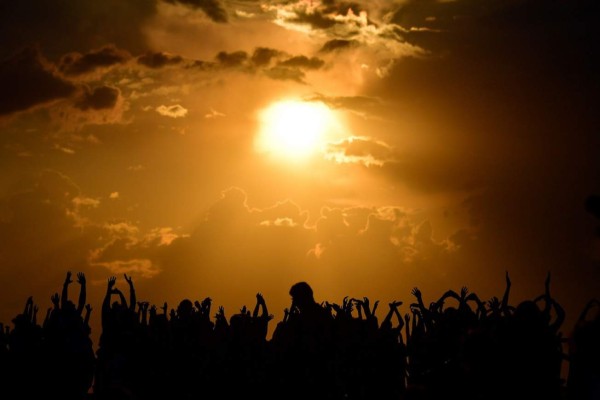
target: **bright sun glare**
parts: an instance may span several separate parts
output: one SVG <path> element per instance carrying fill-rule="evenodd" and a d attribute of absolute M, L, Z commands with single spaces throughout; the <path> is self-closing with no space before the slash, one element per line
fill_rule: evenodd
<path fill-rule="evenodd" d="M 320 151 L 325 144 L 328 131 L 332 128 L 334 120 L 333 112 L 324 104 L 319 102 L 307 102 L 295 100 L 284 100 L 272 104 L 261 112 L 260 117 L 261 128 L 257 140 L 258 149 L 276 156 L 293 160 L 303 159 Z"/>

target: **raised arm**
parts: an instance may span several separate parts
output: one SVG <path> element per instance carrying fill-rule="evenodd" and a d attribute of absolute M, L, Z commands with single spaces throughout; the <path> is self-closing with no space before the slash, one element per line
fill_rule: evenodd
<path fill-rule="evenodd" d="M 68 299 L 68 285 L 73 282 L 71 278 L 72 273 L 69 270 L 66 274 L 66 276 L 65 280 L 63 284 L 61 300 L 61 308 L 64 308 L 67 303 Z"/>
<path fill-rule="evenodd" d="M 389 304 L 389 310 L 381 324 L 381 327 L 387 327 L 391 328 L 391 320 L 393 315 L 396 314 L 399 316 L 399 314 L 397 310 L 397 307 L 403 303 L 400 301 L 394 301 L 390 303 Z M 399 317 L 402 322 L 403 325 L 405 321 L 403 321 L 401 316 Z"/>
<path fill-rule="evenodd" d="M 124 295 L 120 289 L 116 288 L 115 287 L 112 291 L 113 294 L 117 294 L 119 296 L 121 305 L 123 308 L 127 309 L 128 307 L 127 301 Z"/>
<path fill-rule="evenodd" d="M 60 305 L 59 307 L 60 302 L 60 298 L 57 292 L 55 294 L 51 296 L 51 303 L 52 301 L 54 311 L 56 311 L 60 309 Z"/>
<path fill-rule="evenodd" d="M 594 305 L 599 306 L 600 306 L 600 302 L 598 299 L 592 298 L 592 299 L 588 301 L 588 302 L 582 311 L 579 317 L 579 321 L 585 321 L 589 312 L 594 306 Z"/>
<path fill-rule="evenodd" d="M 149 303 L 147 302 L 140 302 L 138 304 L 141 315 L 141 322 L 142 326 L 147 326 L 148 324 L 148 311 Z"/>
<path fill-rule="evenodd" d="M 257 293 L 256 296 L 257 301 L 253 313 L 253 317 L 256 318 L 258 317 L 259 308 L 261 309 L 262 313 L 261 312 L 261 317 L 265 318 L 269 317 L 267 306 L 265 301 L 264 298 L 261 293 Z"/>
<path fill-rule="evenodd" d="M 31 321 L 32 321 L 33 325 L 37 325 L 37 314 L 39 310 L 38 306 L 36 305 L 34 305 L 33 308 L 33 313 Z"/>
<path fill-rule="evenodd" d="M 506 314 L 508 310 L 509 295 L 510 293 L 511 286 L 511 282 L 508 271 L 506 271 L 505 279 L 506 281 L 506 286 L 504 294 L 502 299 L 501 306 L 501 311 Z"/>
<path fill-rule="evenodd" d="M 103 329 L 105 329 L 108 316 L 110 312 L 110 301 L 114 286 L 116 282 L 116 277 L 113 276 L 108 278 L 107 286 L 107 290 L 102 304 L 101 316 L 102 324 Z"/>
<path fill-rule="evenodd" d="M 27 321 L 33 323 L 34 309 L 33 301 L 33 297 L 29 296 L 27 300 L 24 308 L 23 315 L 26 317 Z"/>
<path fill-rule="evenodd" d="M 431 329 L 432 327 L 433 320 L 435 316 L 430 310 L 425 307 L 422 297 L 421 291 L 415 286 L 411 292 L 416 298 L 418 300 L 416 305 L 418 309 L 423 323 L 427 329 Z M 439 302 L 438 300 L 438 304 L 443 303 L 443 295 Z M 416 318 L 413 317 L 414 322 Z"/>
<path fill-rule="evenodd" d="M 362 305 L 365 312 L 365 317 L 368 319 L 374 318 L 375 316 L 376 309 L 378 308 L 379 300 L 375 301 L 371 310 L 370 305 L 370 301 L 368 297 L 364 297 L 363 300 Z"/>
<path fill-rule="evenodd" d="M 558 333 L 558 332 L 564 321 L 565 317 L 565 311 L 559 303 L 552 299 L 551 301 L 556 314 L 556 318 L 555 321 L 550 324 L 550 328 L 554 333 Z"/>
<path fill-rule="evenodd" d="M 129 286 L 130 300 L 129 308 L 131 311 L 135 311 L 136 299 L 136 295 L 134 285 L 131 277 L 129 277 L 125 274 L 124 273 L 124 277 Z"/>
<path fill-rule="evenodd" d="M 83 272 L 79 272 L 78 274 L 77 272 L 77 281 L 80 286 L 80 292 L 78 302 L 77 312 L 78 312 L 81 316 L 86 303 L 86 280 L 85 276 Z"/>

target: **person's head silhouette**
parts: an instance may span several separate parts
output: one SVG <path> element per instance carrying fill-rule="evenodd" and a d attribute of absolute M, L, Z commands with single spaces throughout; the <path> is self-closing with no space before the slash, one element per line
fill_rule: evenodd
<path fill-rule="evenodd" d="M 292 304 L 298 308 L 301 312 L 304 311 L 310 307 L 315 304 L 312 288 L 305 282 L 298 282 L 292 286 L 289 293 L 292 298 Z"/>

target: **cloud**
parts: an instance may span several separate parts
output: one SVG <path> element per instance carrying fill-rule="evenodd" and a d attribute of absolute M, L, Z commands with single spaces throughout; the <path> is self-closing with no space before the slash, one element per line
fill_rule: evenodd
<path fill-rule="evenodd" d="M 54 124 L 58 134 L 71 132 L 82 131 L 86 126 L 93 125 L 124 124 L 131 122 L 131 119 L 125 119 L 124 116 L 129 107 L 129 103 L 125 101 L 119 88 L 103 85 L 92 88 L 86 85 L 82 85 L 77 95 L 73 97 L 71 102 L 63 102 L 48 109 L 50 117 Z M 94 135 L 88 136 L 85 140 L 81 140 L 69 133 L 62 138 L 68 140 L 69 145 L 74 146 L 80 146 L 85 142 L 95 144 L 100 142 Z"/>
<path fill-rule="evenodd" d="M 251 57 L 251 62 L 255 65 L 259 67 L 268 66 L 273 58 L 278 57 L 281 53 L 281 51 L 274 49 L 262 47 L 257 47 L 254 51 Z"/>
<path fill-rule="evenodd" d="M 119 198 L 120 196 L 119 192 L 111 192 L 109 195 L 109 199 L 113 199 L 114 200 Z"/>
<path fill-rule="evenodd" d="M 225 114 L 215 110 L 211 108 L 210 112 L 204 115 L 205 118 L 208 119 L 212 119 L 224 117 L 226 116 Z"/>
<path fill-rule="evenodd" d="M 6 301 L 20 300 L 32 294 L 42 299 L 56 290 L 57 284 L 61 281 L 67 268 L 88 271 L 85 260 L 89 249 L 97 244 L 94 229 L 82 229 L 80 222 L 85 220 L 85 212 L 97 205 L 96 201 L 82 194 L 78 186 L 66 176 L 58 172 L 47 170 L 34 175 L 25 176 L 14 186 L 5 191 L 0 200 L 0 262 L 11 268 L 0 268 L 0 278 L 4 282 L 12 282 L 3 289 Z M 0 311 L 4 311 L 12 304 L 3 302 Z"/>
<path fill-rule="evenodd" d="M 278 63 L 279 66 L 286 67 L 291 67 L 311 69 L 318 69 L 322 67 L 325 63 L 324 61 L 316 57 L 309 58 L 305 56 L 301 55 L 300 56 L 296 56 L 282 61 Z"/>
<path fill-rule="evenodd" d="M 227 295 L 228 300 L 259 286 L 264 291 L 277 291 L 302 278 L 328 288 L 327 293 L 333 294 L 364 285 L 376 265 L 378 277 L 381 273 L 388 279 L 398 279 L 406 269 L 422 269 L 423 275 L 455 253 L 458 249 L 448 241 L 434 239 L 432 224 L 408 209 L 393 206 L 373 207 L 323 208 L 319 217 L 311 225 L 308 212 L 292 201 L 286 200 L 264 208 L 253 207 L 246 192 L 238 188 L 231 188 L 222 192 L 221 196 L 210 208 L 190 236 L 173 240 L 160 257 L 161 271 L 157 278 L 147 282 L 148 287 L 168 293 L 177 288 L 177 293 L 193 293 L 210 290 L 211 296 Z M 223 282 L 230 282 L 232 277 L 247 284 L 243 286 L 223 286 Z M 275 303 L 277 307 L 285 307 L 286 297 Z"/>
<path fill-rule="evenodd" d="M 61 59 L 58 66 L 59 70 L 66 76 L 78 76 L 91 73 L 101 69 L 105 69 L 112 66 L 125 63 L 131 57 L 129 53 L 123 50 L 118 49 L 111 45 L 83 54 L 76 52 L 66 54 Z"/>
<path fill-rule="evenodd" d="M 143 234 L 137 226 L 128 222 L 105 224 L 105 232 L 109 239 L 105 241 L 103 245 L 90 251 L 88 259 L 90 266 L 102 268 L 111 274 L 121 274 L 125 273 L 146 279 L 156 277 L 161 271 L 161 255 L 175 240 L 185 238 L 189 236 L 176 233 L 174 229 L 169 227 L 160 227 L 154 228 Z"/>
<path fill-rule="evenodd" d="M 176 4 L 178 3 L 201 9 L 209 18 L 215 22 L 220 23 L 224 23 L 228 22 L 228 18 L 227 13 L 222 4 L 217 0 L 165 0 L 169 3 Z"/>
<path fill-rule="evenodd" d="M 135 53 L 148 50 L 145 35 L 142 28 L 156 13 L 158 1 L 138 0 L 123 1 L 119 0 L 105 0 L 100 3 L 92 1 L 80 1 L 76 3 L 67 1 L 57 0 L 50 3 L 42 2 L 29 3 L 14 1 L 2 1 L 2 12 L 0 12 L 0 37 L 8 38 L 0 49 L 0 58 L 32 44 L 38 44 L 41 50 L 51 59 L 56 59 L 68 52 L 76 51 L 84 53 L 91 49 L 100 47 L 110 43 L 118 43 L 120 47 Z"/>
<path fill-rule="evenodd" d="M 0 116 L 30 109 L 37 106 L 50 104 L 54 101 L 67 98 L 75 92 L 75 86 L 69 82 L 59 77 L 51 64 L 46 61 L 35 48 L 27 48 L 0 63 L 0 106 Z"/>
<path fill-rule="evenodd" d="M 178 104 L 167 106 L 161 105 L 156 108 L 156 112 L 163 116 L 174 118 L 179 118 L 184 117 L 188 114 L 188 110 Z"/>
<path fill-rule="evenodd" d="M 72 199 L 72 203 L 74 204 L 76 208 L 85 207 L 90 207 L 95 208 L 99 206 L 101 202 L 97 199 L 92 198 L 83 196 L 77 196 Z"/>
<path fill-rule="evenodd" d="M 120 96 L 120 91 L 118 88 L 107 86 L 100 86 L 93 89 L 85 86 L 82 96 L 75 102 L 74 106 L 79 109 L 84 111 L 91 110 L 96 110 L 111 109 L 115 107 Z"/>
<path fill-rule="evenodd" d="M 149 52 L 145 54 L 138 57 L 137 61 L 138 63 L 150 68 L 162 68 L 167 66 L 176 65 L 182 63 L 183 59 L 182 57 L 177 55 L 173 55 L 163 52 Z"/>
<path fill-rule="evenodd" d="M 223 51 L 217 54 L 216 58 L 220 65 L 226 68 L 238 67 L 243 65 L 248 59 L 248 54 L 244 51 L 238 51 L 230 53 Z"/>
<path fill-rule="evenodd" d="M 338 142 L 328 144 L 326 151 L 326 158 L 333 160 L 340 163 L 360 163 L 366 166 L 374 165 L 381 166 L 390 161 L 395 159 L 394 153 L 391 147 L 384 142 L 371 139 L 367 137 L 351 137 Z"/>
<path fill-rule="evenodd" d="M 328 41 L 321 47 L 320 52 L 326 53 L 341 50 L 347 49 L 358 46 L 360 44 L 356 40 L 334 39 Z"/>
<path fill-rule="evenodd" d="M 368 118 L 380 114 L 389 107 L 384 101 L 377 97 L 361 96 L 328 96 L 318 93 L 305 98 L 309 101 L 319 101 L 325 103 L 329 108 L 347 110 L 353 112 L 358 115 Z"/>
<path fill-rule="evenodd" d="M 279 80 L 288 80 L 295 81 L 300 83 L 304 83 L 305 73 L 301 70 L 297 68 L 291 68 L 276 66 L 265 71 L 265 75 L 272 79 Z"/>

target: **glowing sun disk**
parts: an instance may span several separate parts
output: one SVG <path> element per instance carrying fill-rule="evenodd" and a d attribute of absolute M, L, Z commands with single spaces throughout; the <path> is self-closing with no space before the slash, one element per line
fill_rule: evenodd
<path fill-rule="evenodd" d="M 333 115 L 329 108 L 322 103 L 297 101 L 298 100 L 284 100 L 273 104 L 267 108 L 260 114 L 261 128 L 257 143 L 259 149 L 277 156 L 295 159 L 304 158 L 319 151 L 325 140 L 324 136 L 332 123 Z"/>

